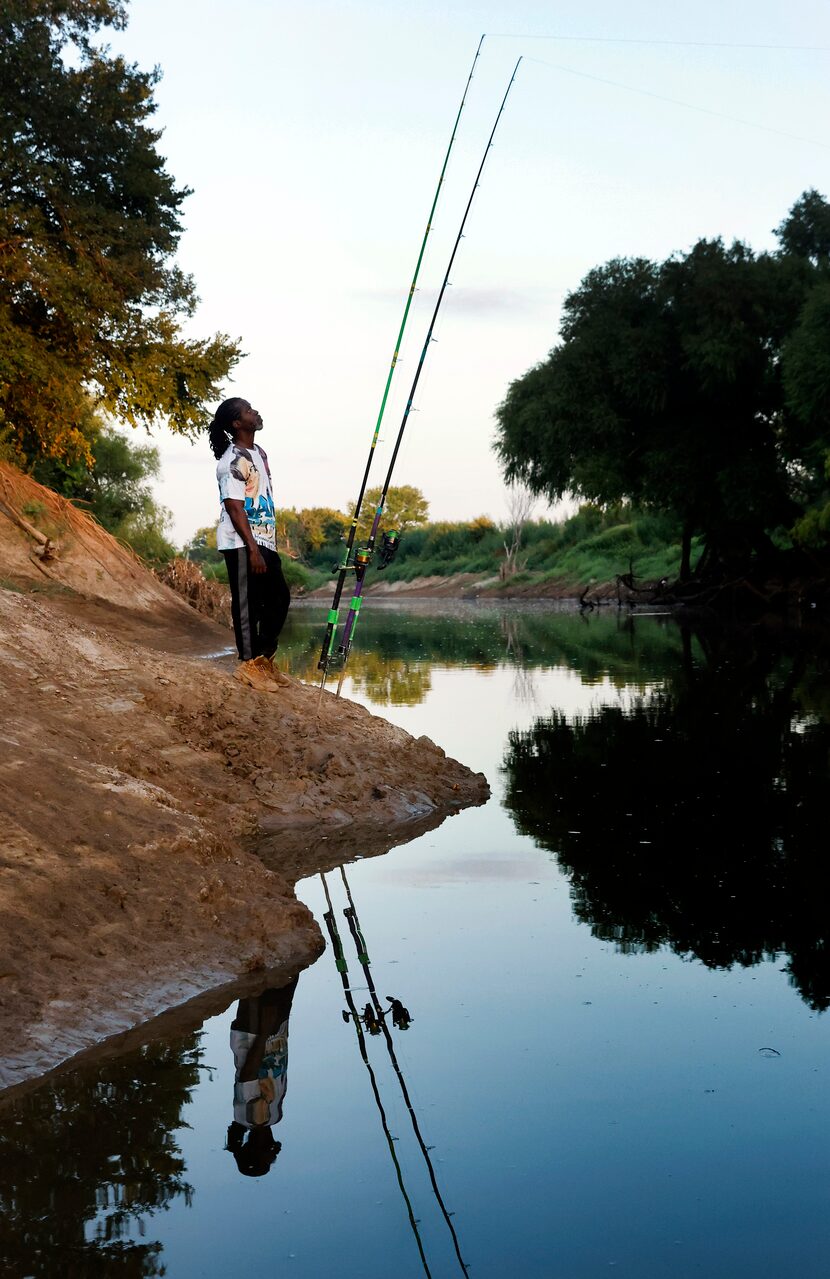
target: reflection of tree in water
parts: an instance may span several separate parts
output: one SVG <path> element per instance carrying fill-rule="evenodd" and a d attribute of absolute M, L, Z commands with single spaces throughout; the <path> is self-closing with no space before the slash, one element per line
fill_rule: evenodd
<path fill-rule="evenodd" d="M 830 1007 L 830 928 L 824 908 L 826 828 L 830 726 L 808 702 L 810 686 L 827 686 L 801 658 L 782 664 L 770 652 L 712 652 L 705 672 L 692 666 L 688 644 L 686 663 L 662 689 L 642 696 L 629 708 L 604 707 L 593 716 L 568 722 L 560 713 L 537 721 L 530 731 L 511 733 L 506 756 L 507 802 L 519 829 L 553 851 L 571 880 L 575 911 L 597 935 L 631 951 L 648 951 L 664 945 L 713 967 L 754 964 L 786 951 L 791 981 L 814 1009 Z"/>
<path fill-rule="evenodd" d="M 431 669 L 428 665 L 407 660 L 382 657 L 373 650 L 362 652 L 356 651 L 351 655 L 348 669 L 356 690 L 362 692 L 376 705 L 419 705 L 427 696 L 431 688 Z"/>
<path fill-rule="evenodd" d="M 437 665 L 492 671 L 507 664 L 517 672 L 517 696 L 526 701 L 533 698 L 531 671 L 541 668 L 564 667 L 578 672 L 583 682 L 589 685 L 610 678 L 619 686 L 652 682 L 674 670 L 680 654 L 680 635 L 672 619 L 636 619 L 613 610 L 586 618 L 574 612 L 558 612 L 547 609 L 510 610 L 481 604 L 459 612 L 373 609 L 371 598 L 364 609 L 347 670 L 359 687 L 378 704 L 418 704 L 430 689 L 430 667 Z M 305 610 L 292 618 L 281 644 L 280 655 L 294 675 L 313 684 L 319 679 L 317 664 L 322 627 L 315 625 L 314 616 Z"/>
<path fill-rule="evenodd" d="M 160 1243 L 143 1241 L 148 1219 L 181 1195 L 189 1206 L 193 1194 L 174 1132 L 183 1126 L 181 1112 L 198 1080 L 198 1035 L 191 1035 L 171 1043 L 153 1044 L 97 1067 L 95 1085 L 90 1086 L 89 1069 L 67 1073 L 0 1109 L 0 1218 L 3 1222 L 0 1255 L 3 1274 L 40 1276 L 71 1275 L 73 1279 L 89 1279 L 116 1276 L 143 1279 L 164 1274 Z"/>
<path fill-rule="evenodd" d="M 523 705 L 532 705 L 536 698 L 532 658 L 522 628 L 519 624 L 519 617 L 515 614 L 506 613 L 500 619 L 501 629 L 504 640 L 506 657 L 513 670 L 513 692 L 517 702 Z"/>

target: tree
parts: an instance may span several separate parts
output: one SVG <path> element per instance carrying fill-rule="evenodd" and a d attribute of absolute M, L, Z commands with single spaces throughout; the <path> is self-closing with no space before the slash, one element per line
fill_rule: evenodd
<path fill-rule="evenodd" d="M 217 547 L 217 528 L 213 525 L 198 528 L 190 540 L 185 545 L 182 552 L 183 557 L 195 563 L 221 563 L 221 554 Z"/>
<path fill-rule="evenodd" d="M 405 485 L 389 488 L 380 528 L 401 530 L 407 527 L 420 527 L 427 523 L 429 511 L 429 505 L 422 492 L 414 486 Z M 367 489 L 365 494 L 358 526 L 358 537 L 363 540 L 369 535 L 381 494 L 381 487 Z"/>
<path fill-rule="evenodd" d="M 534 504 L 534 495 L 526 485 L 514 481 L 508 487 L 508 521 L 503 542 L 504 558 L 500 575 L 504 580 L 517 572 L 522 566 L 519 561 L 524 528 L 531 517 Z"/>
<path fill-rule="evenodd" d="M 70 463 L 58 458 L 39 458 L 35 462 L 31 470 L 38 481 L 80 504 L 109 532 L 132 547 L 143 558 L 153 562 L 166 561 L 176 553 L 167 535 L 171 520 L 170 513 L 156 502 L 150 482 L 159 475 L 160 464 L 158 450 L 152 445 L 135 443 L 127 436 L 109 427 L 90 413 L 83 423 L 84 436 L 94 460 L 90 466 L 80 459 Z"/>
<path fill-rule="evenodd" d="M 5 0 L 0 13 L 0 268 L 0 424 L 10 426 L 18 459 L 91 460 L 89 435 L 83 428 L 89 400 L 132 426 L 166 420 L 173 429 L 188 434 L 205 424 L 204 402 L 218 398 L 220 382 L 239 359 L 238 344 L 222 333 L 206 340 L 183 338 L 179 319 L 192 315 L 197 301 L 193 280 L 171 263 L 181 232 L 181 206 L 189 191 L 175 184 L 156 148 L 161 133 L 151 127 L 158 72 L 143 72 L 93 41 L 100 28 L 125 26 L 125 5 L 116 0 Z"/>
<path fill-rule="evenodd" d="M 795 257 L 810 259 L 814 264 L 827 263 L 830 259 L 830 205 L 815 188 L 806 191 L 793 206 L 787 217 L 775 231 L 784 252 Z"/>
<path fill-rule="evenodd" d="M 681 577 L 689 576 L 691 537 L 702 534 L 708 560 L 726 562 L 766 548 L 770 531 L 791 525 L 801 509 L 799 486 L 816 473 L 815 424 L 808 426 L 787 391 L 783 357 L 813 288 L 821 284 L 825 221 L 830 220 L 830 207 L 815 192 L 804 195 L 780 229 L 781 253 L 756 255 L 745 244 L 701 240 L 687 253 L 658 264 L 639 259 L 613 261 L 593 270 L 565 302 L 560 343 L 543 362 L 512 384 L 498 411 L 497 448 L 508 480 L 520 480 L 552 500 L 569 493 L 604 505 L 626 500 L 675 514 L 684 529 Z M 792 381 L 797 363 L 795 348 L 791 355 Z"/>
<path fill-rule="evenodd" d="M 315 508 L 302 508 L 297 515 L 300 528 L 300 543 L 299 552 L 305 559 L 319 551 L 325 546 L 336 548 L 348 526 L 350 520 L 343 512 L 330 508 Z"/>

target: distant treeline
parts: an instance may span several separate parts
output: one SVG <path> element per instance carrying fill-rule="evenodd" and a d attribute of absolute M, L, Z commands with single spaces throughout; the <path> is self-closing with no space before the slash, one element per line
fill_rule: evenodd
<path fill-rule="evenodd" d="M 606 509 L 588 503 L 564 521 L 532 520 L 522 525 L 517 554 L 509 577 L 510 585 L 554 581 L 580 590 L 592 582 L 608 582 L 632 569 L 639 580 L 654 581 L 677 575 L 681 552 L 681 529 L 676 519 L 662 513 L 641 511 L 624 503 Z M 395 559 L 382 573 L 386 581 L 409 581 L 424 577 L 469 573 L 496 580 L 504 576 L 506 545 L 512 545 L 514 528 L 483 516 L 468 522 L 431 522 L 404 530 Z M 349 523 L 346 514 L 325 507 L 302 510 L 280 510 L 277 514 L 278 541 L 290 583 L 310 590 L 330 579 L 343 551 L 342 536 Z M 224 564 L 215 548 L 215 530 L 202 528 L 185 550 L 187 557 L 201 563 L 206 575 L 224 578 Z M 377 570 L 372 568 L 369 581 L 376 579 Z"/>

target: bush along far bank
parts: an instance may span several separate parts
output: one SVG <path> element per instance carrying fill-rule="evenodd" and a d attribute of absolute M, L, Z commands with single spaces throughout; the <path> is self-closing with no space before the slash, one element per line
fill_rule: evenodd
<path fill-rule="evenodd" d="M 814 617 L 828 603 L 822 594 L 822 576 L 830 581 L 830 564 L 823 570 L 818 553 L 800 551 L 783 531 L 776 534 L 774 563 L 768 559 L 758 580 L 743 577 L 729 597 L 722 594 L 713 600 L 709 588 L 695 579 L 694 570 L 703 553 L 702 541 L 694 538 L 691 549 L 692 578 L 686 582 L 678 581 L 682 552 L 681 528 L 671 516 L 622 504 L 608 508 L 588 503 L 563 521 L 534 520 L 525 523 L 508 573 L 508 548 L 515 545 L 512 529 L 483 517 L 467 522 L 435 522 L 403 531 L 394 561 L 382 571 L 374 563 L 367 577 L 367 593 L 384 592 L 390 584 L 398 594 L 579 599 L 587 606 L 606 600 L 622 603 L 719 610 L 728 604 L 744 612 L 807 607 Z M 185 547 L 180 570 L 164 573 L 164 579 L 200 609 L 209 596 L 194 586 L 194 574 L 212 588 L 209 600 L 210 615 L 221 616 L 221 597 L 227 595 L 225 562 L 215 547 L 215 530 L 203 529 Z M 338 533 L 302 557 L 292 558 L 295 548 L 279 544 L 285 576 L 295 599 L 316 592 L 325 597 L 344 549 Z"/>
<path fill-rule="evenodd" d="M 642 512 L 626 506 L 605 509 L 587 504 L 562 522 L 535 520 L 526 522 L 514 542 L 513 528 L 482 518 L 466 523 L 437 523 L 404 532 L 395 560 L 382 574 L 386 581 L 412 582 L 418 578 L 462 574 L 479 574 L 491 589 L 509 592 L 518 587 L 555 585 L 575 596 L 596 585 L 614 583 L 618 577 L 633 574 L 640 581 L 656 582 L 676 577 L 680 561 L 680 530 L 669 517 Z M 518 548 L 509 565 L 507 546 L 518 541 Z"/>
<path fill-rule="evenodd" d="M 651 585 L 676 578 L 681 556 L 681 531 L 670 517 L 621 505 L 606 509 L 588 504 L 563 521 L 533 520 L 525 523 L 517 540 L 512 526 L 500 525 L 483 516 L 468 522 L 433 522 L 403 531 L 395 557 L 386 569 L 378 570 L 376 560 L 366 579 L 369 592 L 385 583 L 415 584 L 422 579 L 463 577 L 479 579 L 483 589 L 496 594 L 556 593 L 574 597 L 602 588 L 614 595 L 618 579 Z M 283 569 L 291 590 L 298 596 L 321 588 L 331 581 L 344 550 L 339 532 L 348 524 L 344 515 L 341 522 L 329 519 L 325 539 L 298 555 L 295 531 L 288 546 L 279 538 Z M 224 560 L 215 545 L 215 530 L 201 529 L 184 549 L 184 557 L 199 567 L 207 580 L 227 582 Z M 518 548 L 508 566 L 507 548 L 518 541 Z M 299 522 L 306 513 L 291 513 Z"/>

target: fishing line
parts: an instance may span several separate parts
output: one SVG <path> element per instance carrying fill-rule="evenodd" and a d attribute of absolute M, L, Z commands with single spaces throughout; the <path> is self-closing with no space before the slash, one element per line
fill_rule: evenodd
<path fill-rule="evenodd" d="M 398 432 L 381 494 L 367 543 L 355 552 L 355 587 L 338 652 L 342 659 L 337 691 L 338 698 L 341 692 L 353 634 L 362 602 L 363 582 L 373 554 L 379 526 L 397 458 L 428 351 L 432 343 L 435 326 L 443 299 L 450 282 L 450 277 L 468 218 L 494 138 L 522 60 L 521 56 L 516 63 L 499 108 L 473 184 L 437 298 Z M 382 565 L 389 562 L 398 544 L 399 534 L 397 530 L 388 530 L 384 533 L 381 548 Z M 324 654 L 320 664 L 323 668 L 321 696 L 325 681 L 329 655 L 324 648 Z"/>
<path fill-rule="evenodd" d="M 830 52 L 830 46 L 816 46 L 812 45 L 691 40 L 628 37 L 627 38 L 567 35 L 551 35 L 508 32 L 494 33 L 485 33 L 488 39 L 502 38 L 507 39 L 542 40 L 576 43 L 594 43 L 616 45 L 639 45 L 665 47 L 683 47 L 716 48 L 743 50 L 796 51 L 807 52 Z"/>
<path fill-rule="evenodd" d="M 352 567 L 350 559 L 356 535 L 359 518 L 395 368 L 397 363 L 427 243 L 432 227 L 432 220 L 435 213 L 461 117 L 485 36 L 482 34 L 469 72 L 434 195 L 416 263 L 383 393 L 358 497 L 356 501 L 332 602 L 327 618 L 326 630 L 317 669 L 322 669 L 321 694 L 325 686 L 326 672 L 335 641 L 340 601 L 347 574 Z"/>
<path fill-rule="evenodd" d="M 380 1116 L 382 1128 L 393 1163 L 397 1182 L 406 1207 L 409 1224 L 415 1238 L 422 1266 L 428 1279 L 432 1279 L 411 1200 L 406 1188 L 401 1167 L 394 1146 L 395 1139 L 390 1132 L 376 1077 L 368 1056 L 362 1022 L 355 1006 L 348 975 L 348 968 L 340 936 L 337 928 L 334 911 L 325 876 L 321 871 L 320 875 L 328 907 L 323 916 L 329 935 L 336 968 L 340 976 L 344 994 L 348 1007 L 347 1020 L 351 1020 L 355 1028 L 360 1055 L 369 1075 L 372 1093 Z"/>
<path fill-rule="evenodd" d="M 383 1035 L 392 1066 L 398 1080 L 402 1096 L 410 1118 L 414 1134 L 425 1161 L 434 1196 L 450 1232 L 456 1256 L 464 1275 L 469 1276 L 468 1266 L 463 1259 L 457 1234 L 451 1218 L 453 1214 L 447 1209 L 440 1191 L 428 1147 L 424 1140 L 403 1072 L 398 1061 L 393 1039 L 386 1023 L 386 1016 L 377 993 L 365 940 L 344 868 L 342 864 L 339 869 L 349 904 L 349 908 L 344 911 L 355 946 L 359 962 L 364 972 L 379 1028 Z"/>
<path fill-rule="evenodd" d="M 822 142 L 816 139 L 809 138 L 710 108 L 704 107 L 639 87 L 589 73 L 561 64 L 555 64 L 533 57 L 527 57 L 526 61 L 571 75 L 620 89 L 689 110 L 765 132 L 790 140 L 817 146 L 823 149 L 830 149 L 830 143 Z"/>

